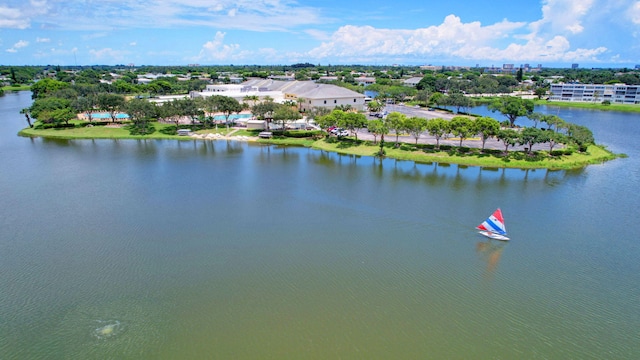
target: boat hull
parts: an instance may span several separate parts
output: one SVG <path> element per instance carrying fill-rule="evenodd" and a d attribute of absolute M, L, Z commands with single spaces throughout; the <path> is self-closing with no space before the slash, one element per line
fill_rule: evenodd
<path fill-rule="evenodd" d="M 498 234 L 487 231 L 479 231 L 480 234 L 489 238 L 502 241 L 506 241 L 510 240 L 509 238 L 503 235 Z"/>

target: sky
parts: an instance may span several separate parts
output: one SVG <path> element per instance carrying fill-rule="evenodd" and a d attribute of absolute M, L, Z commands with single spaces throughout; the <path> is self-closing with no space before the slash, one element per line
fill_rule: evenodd
<path fill-rule="evenodd" d="M 420 65 L 501 66 L 506 63 L 550 67 L 569 67 L 575 62 L 581 67 L 633 67 L 640 63 L 640 0 L 452 0 L 446 1 L 384 0 L 298 0 L 3 0 L 0 4 L 0 65 L 115 65 L 119 64 L 152 65 L 286 65 L 306 62 L 318 65 L 358 64 L 375 65 Z"/>

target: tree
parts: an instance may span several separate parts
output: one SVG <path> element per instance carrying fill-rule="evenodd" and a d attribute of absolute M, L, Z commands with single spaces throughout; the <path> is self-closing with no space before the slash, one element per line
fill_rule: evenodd
<path fill-rule="evenodd" d="M 488 105 L 488 109 L 494 112 L 497 111 L 506 116 L 510 123 L 510 127 L 514 127 L 516 119 L 521 116 L 526 116 L 532 113 L 534 108 L 534 103 L 530 100 L 523 99 L 518 97 L 507 96 L 496 99 Z"/>
<path fill-rule="evenodd" d="M 297 109 L 295 109 L 289 105 L 282 104 L 278 105 L 273 114 L 273 121 L 282 121 L 282 131 L 284 131 L 286 122 L 288 121 L 300 119 L 302 117 Z"/>
<path fill-rule="evenodd" d="M 84 96 L 78 97 L 72 101 L 71 106 L 75 109 L 77 113 L 85 113 L 89 122 L 92 122 L 93 118 L 93 112 L 95 109 L 96 101 L 96 97 L 92 95 Z"/>
<path fill-rule="evenodd" d="M 60 98 L 52 97 L 46 97 L 44 98 L 39 98 L 35 100 L 29 110 L 32 117 L 44 122 L 46 117 L 51 115 L 53 111 L 60 109 L 70 108 L 71 104 L 69 100 Z"/>
<path fill-rule="evenodd" d="M 38 98 L 47 96 L 60 89 L 69 87 L 71 85 L 68 83 L 48 78 L 40 80 L 35 83 L 31 85 L 30 89 L 32 93 L 32 99 L 36 99 Z"/>
<path fill-rule="evenodd" d="M 502 141 L 505 147 L 505 149 L 504 153 L 506 154 L 508 153 L 508 149 L 510 146 L 514 146 L 517 144 L 519 135 L 518 132 L 512 129 L 502 129 L 496 134 L 496 138 L 501 141 Z"/>
<path fill-rule="evenodd" d="M 339 126 L 345 114 L 343 110 L 335 109 L 330 112 L 330 113 L 325 115 L 318 118 L 318 124 L 323 128 L 328 128 L 334 126 Z"/>
<path fill-rule="evenodd" d="M 30 109 L 28 108 L 24 108 L 20 110 L 20 114 L 24 114 L 27 122 L 30 128 L 34 127 L 33 126 L 30 117 Z"/>
<path fill-rule="evenodd" d="M 595 142 L 593 135 L 590 129 L 584 126 L 574 124 L 568 125 L 568 135 L 570 140 L 575 143 L 579 147 L 579 151 L 584 152 L 587 150 L 588 146 L 594 144 Z"/>
<path fill-rule="evenodd" d="M 225 123 L 228 130 L 229 128 L 229 117 L 235 113 L 239 113 L 243 109 L 240 103 L 236 99 L 229 97 L 218 95 L 212 95 L 213 100 L 216 104 L 217 110 L 223 113 L 225 117 Z"/>
<path fill-rule="evenodd" d="M 350 112 L 345 112 L 339 122 L 339 125 L 347 129 L 353 134 L 355 135 L 355 139 L 357 140 L 357 132 L 362 128 L 367 127 L 367 120 L 365 114 Z"/>
<path fill-rule="evenodd" d="M 267 131 L 269 128 L 269 124 L 272 118 L 272 114 L 276 109 L 278 104 L 277 104 L 271 100 L 267 100 L 252 106 L 252 113 L 256 115 L 258 119 L 262 119 L 267 121 Z"/>
<path fill-rule="evenodd" d="M 473 121 L 467 117 L 463 116 L 456 116 L 451 119 L 450 124 L 451 133 L 455 136 L 459 137 L 460 140 L 459 145 L 461 148 L 463 140 L 469 137 L 474 134 L 475 134 L 476 130 Z"/>
<path fill-rule="evenodd" d="M 377 113 L 382 110 L 384 106 L 381 102 L 376 100 L 371 100 L 373 101 L 368 102 L 367 106 L 370 112 L 375 113 Z"/>
<path fill-rule="evenodd" d="M 526 150 L 528 154 L 531 154 L 533 145 L 544 142 L 545 138 L 543 134 L 543 130 L 537 128 L 527 127 L 521 131 L 519 135 L 518 144 L 522 145 L 526 145 L 527 149 Z"/>
<path fill-rule="evenodd" d="M 522 82 L 523 80 L 523 69 L 524 68 L 520 67 L 517 72 L 516 75 L 516 79 L 518 82 Z"/>
<path fill-rule="evenodd" d="M 460 108 L 467 108 L 473 106 L 473 101 L 460 92 L 454 92 L 447 96 L 445 103 L 448 105 L 456 107 L 456 113 L 460 113 Z"/>
<path fill-rule="evenodd" d="M 116 113 L 124 106 L 125 102 L 125 98 L 121 95 L 105 93 L 100 93 L 97 98 L 97 104 L 99 108 L 109 113 L 113 123 L 116 119 Z"/>
<path fill-rule="evenodd" d="M 566 143 L 567 142 L 567 138 L 564 134 L 552 131 L 548 130 L 550 131 L 542 131 L 541 137 L 540 138 L 541 142 L 544 142 L 549 143 L 549 153 L 551 153 L 552 152 L 554 147 L 558 144 Z"/>
<path fill-rule="evenodd" d="M 539 100 L 542 99 L 543 96 L 546 95 L 547 91 L 547 89 L 543 87 L 538 87 L 534 90 L 534 94 L 538 97 Z"/>
<path fill-rule="evenodd" d="M 42 122 L 47 123 L 51 123 L 57 125 L 59 125 L 64 122 L 68 126 L 70 120 L 76 118 L 76 113 L 69 107 L 62 108 L 53 110 L 47 110 L 40 113 L 40 118 Z"/>
<path fill-rule="evenodd" d="M 405 130 L 409 132 L 415 139 L 417 145 L 418 141 L 421 135 L 426 131 L 427 127 L 427 119 L 420 117 L 414 117 L 416 116 L 408 118 L 405 122 Z"/>
<path fill-rule="evenodd" d="M 144 99 L 135 98 L 125 103 L 123 110 L 127 113 L 140 134 L 146 134 L 151 132 L 147 124 L 148 120 L 155 116 L 157 112 L 156 105 Z"/>
<path fill-rule="evenodd" d="M 435 137 L 436 141 L 436 148 L 440 148 L 439 142 L 442 137 L 450 133 L 450 122 L 441 118 L 435 118 L 427 121 L 427 130 L 429 134 Z"/>
<path fill-rule="evenodd" d="M 407 118 L 405 114 L 398 112 L 392 112 L 386 116 L 385 123 L 389 129 L 394 131 L 396 135 L 396 145 L 399 140 L 399 135 L 400 131 L 404 128 L 404 124 Z"/>
<path fill-rule="evenodd" d="M 377 136 L 381 135 L 382 136 L 387 133 L 388 133 L 389 130 L 381 119 L 375 119 L 368 122 L 368 129 L 369 133 L 373 134 L 374 138 L 374 144 L 377 143 Z"/>
<path fill-rule="evenodd" d="M 482 144 L 482 151 L 484 151 L 485 147 L 486 140 L 497 135 L 500 130 L 500 125 L 498 121 L 490 117 L 480 117 L 475 120 L 475 127 L 478 134 L 480 135 Z"/>

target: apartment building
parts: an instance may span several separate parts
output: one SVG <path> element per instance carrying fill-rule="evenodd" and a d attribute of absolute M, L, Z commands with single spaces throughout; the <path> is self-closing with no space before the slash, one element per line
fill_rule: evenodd
<path fill-rule="evenodd" d="M 552 84 L 550 88 L 550 100 L 563 101 L 588 102 L 601 102 L 607 100 L 612 103 L 629 104 L 640 104 L 640 85 L 635 85 L 613 84 L 608 85 L 602 84 L 584 84 L 562 83 L 560 84 Z"/>

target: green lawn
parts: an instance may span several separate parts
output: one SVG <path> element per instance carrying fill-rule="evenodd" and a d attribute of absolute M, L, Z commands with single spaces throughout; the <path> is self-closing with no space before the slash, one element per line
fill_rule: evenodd
<path fill-rule="evenodd" d="M 16 91 L 21 91 L 30 90 L 30 86 L 28 85 L 19 85 L 17 86 L 6 86 L 0 87 L 0 89 L 4 90 L 5 92 Z"/>
<path fill-rule="evenodd" d="M 604 105 L 599 102 L 597 103 L 573 102 L 552 101 L 542 100 L 534 100 L 535 105 L 544 105 L 561 107 L 576 108 L 588 109 L 595 110 L 612 111 L 629 112 L 640 113 L 640 105 L 624 104 L 617 104 L 613 103 L 609 105 Z"/>
<path fill-rule="evenodd" d="M 514 151 L 505 156 L 501 154 L 482 154 L 476 148 L 468 153 L 459 153 L 456 148 L 449 151 L 423 150 L 406 144 L 403 149 L 390 146 L 385 146 L 386 157 L 425 163 L 430 163 L 434 162 L 486 167 L 505 168 L 532 168 L 567 169 L 580 168 L 590 164 L 597 164 L 620 157 L 599 146 L 589 146 L 587 153 L 574 153 L 570 155 L 555 156 L 551 157 L 547 152 L 537 152 L 532 155 L 528 155 L 520 151 Z M 379 150 L 379 145 L 351 142 L 328 142 L 324 140 L 319 140 L 313 143 L 314 148 L 345 154 L 350 154 L 364 156 L 375 156 Z"/>

